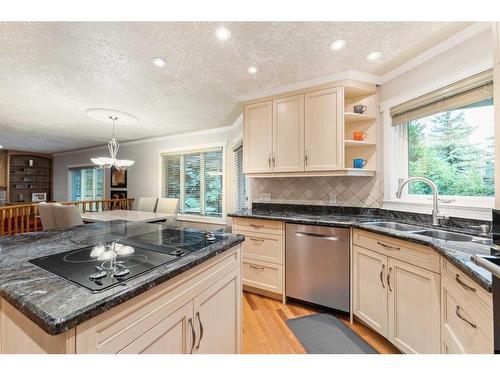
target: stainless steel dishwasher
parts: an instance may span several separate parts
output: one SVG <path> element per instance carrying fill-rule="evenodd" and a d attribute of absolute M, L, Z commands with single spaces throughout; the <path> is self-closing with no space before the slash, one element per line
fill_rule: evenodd
<path fill-rule="evenodd" d="M 286 224 L 285 266 L 286 270 L 286 296 L 342 311 L 349 312 L 349 229 L 306 225 Z"/>

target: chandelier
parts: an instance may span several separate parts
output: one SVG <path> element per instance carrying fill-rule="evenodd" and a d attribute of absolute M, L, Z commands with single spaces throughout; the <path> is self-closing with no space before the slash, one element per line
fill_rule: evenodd
<path fill-rule="evenodd" d="M 111 115 L 107 117 L 112 121 L 113 125 L 113 131 L 111 140 L 108 143 L 108 149 L 111 157 L 101 157 L 91 158 L 91 161 L 100 168 L 109 168 L 113 167 L 119 170 L 125 170 L 132 166 L 135 162 L 131 160 L 123 160 L 117 159 L 117 154 L 120 146 L 115 136 L 115 122 L 119 118 L 116 116 Z"/>

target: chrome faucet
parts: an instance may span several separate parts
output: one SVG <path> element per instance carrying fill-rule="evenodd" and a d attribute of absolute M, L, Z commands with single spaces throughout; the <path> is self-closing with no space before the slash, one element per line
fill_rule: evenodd
<path fill-rule="evenodd" d="M 400 182 L 396 195 L 397 198 L 401 198 L 403 187 L 410 182 L 414 181 L 418 181 L 423 182 L 430 186 L 432 190 L 433 203 L 432 216 L 432 226 L 439 226 L 440 224 L 439 220 L 438 201 L 438 188 L 436 184 L 431 180 L 427 178 L 421 177 L 410 177 Z"/>

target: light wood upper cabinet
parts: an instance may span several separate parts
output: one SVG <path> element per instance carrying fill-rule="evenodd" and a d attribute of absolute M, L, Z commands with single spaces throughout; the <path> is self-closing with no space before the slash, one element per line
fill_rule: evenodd
<path fill-rule="evenodd" d="M 388 339 L 401 350 L 406 353 L 435 354 L 440 352 L 440 275 L 395 259 L 388 258 L 388 275 L 387 279 L 388 295 Z"/>
<path fill-rule="evenodd" d="M 240 307 L 241 301 L 241 280 L 239 270 L 235 270 L 210 287 L 194 299 L 194 317 L 197 341 L 194 348 L 194 353 L 207 354 L 236 354 L 240 352 L 240 317 L 241 311 Z"/>
<path fill-rule="evenodd" d="M 244 158 L 244 173 L 263 173 L 272 172 L 272 163 L 273 141 L 272 135 L 273 131 L 273 102 L 270 100 L 244 106 L 244 138 L 243 142 Z"/>
<path fill-rule="evenodd" d="M 297 95 L 274 100 L 273 142 L 273 150 L 272 163 L 274 172 L 293 172 L 304 171 L 304 95 Z"/>
<path fill-rule="evenodd" d="M 372 251 L 354 245 L 353 248 L 353 306 L 354 314 L 360 318 L 369 326 L 379 333 L 385 336 L 387 335 L 387 287 L 386 283 L 387 257 Z"/>
<path fill-rule="evenodd" d="M 305 171 L 320 171 L 337 170 L 343 168 L 343 89 L 339 87 L 312 92 L 305 94 Z"/>

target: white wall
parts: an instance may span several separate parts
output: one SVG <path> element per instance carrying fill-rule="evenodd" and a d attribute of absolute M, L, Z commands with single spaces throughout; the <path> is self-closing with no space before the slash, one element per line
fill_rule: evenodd
<path fill-rule="evenodd" d="M 160 153 L 172 149 L 191 147 L 195 148 L 202 145 L 223 143 L 226 147 L 225 174 L 225 208 L 227 213 L 232 211 L 233 164 L 232 149 L 234 142 L 241 138 L 242 128 L 242 121 L 241 116 L 232 126 L 193 133 L 140 141 L 125 142 L 120 145 L 119 158 L 134 160 L 136 164 L 128 170 L 128 197 L 134 198 L 159 196 L 160 176 Z M 92 149 L 66 153 L 56 154 L 54 158 L 54 200 L 61 201 L 68 200 L 68 167 L 74 165 L 91 164 L 90 158 L 97 156 L 106 156 L 108 152 L 106 147 Z M 110 180 L 108 171 L 106 171 L 106 181 L 107 195 L 109 198 L 109 190 Z"/>
<path fill-rule="evenodd" d="M 379 98 L 379 102 L 382 103 L 390 101 L 406 95 L 421 95 L 430 88 L 435 89 L 442 86 L 444 80 L 453 80 L 456 76 L 459 80 L 468 72 L 474 73 L 478 66 L 491 67 L 493 59 L 492 50 L 492 33 L 491 29 L 487 29 L 481 32 L 448 50 L 385 83 L 380 86 Z"/>

